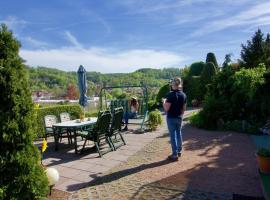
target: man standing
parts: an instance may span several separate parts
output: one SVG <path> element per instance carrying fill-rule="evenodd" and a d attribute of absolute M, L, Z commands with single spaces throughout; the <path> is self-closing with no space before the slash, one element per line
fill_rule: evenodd
<path fill-rule="evenodd" d="M 182 137 L 181 130 L 183 115 L 186 108 L 186 94 L 181 91 L 182 89 L 182 82 L 181 78 L 174 78 L 171 83 L 171 91 L 164 100 L 163 103 L 163 107 L 165 111 L 167 114 L 167 124 L 170 136 L 170 140 L 172 149 L 172 155 L 168 156 L 168 159 L 176 162 L 181 155 L 182 147 Z"/>

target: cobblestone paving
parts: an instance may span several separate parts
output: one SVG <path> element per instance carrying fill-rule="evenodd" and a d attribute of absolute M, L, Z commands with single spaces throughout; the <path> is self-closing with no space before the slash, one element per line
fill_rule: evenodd
<path fill-rule="evenodd" d="M 168 141 L 167 137 L 160 137 L 154 140 L 140 151 L 131 157 L 124 163 L 114 168 L 103 176 L 89 183 L 88 187 L 73 193 L 70 199 L 77 200 L 86 199 L 93 200 L 91 199 L 114 200 L 114 199 L 121 200 L 129 199 L 146 200 L 169 199 L 178 200 L 182 199 L 199 200 L 213 199 L 223 200 L 232 199 L 232 194 L 219 194 L 201 191 L 188 188 L 182 188 L 178 186 L 170 184 L 162 183 L 158 181 L 153 181 L 141 178 L 137 174 L 146 169 L 170 163 L 166 160 L 157 162 L 153 162 L 157 154 L 163 151 L 166 146 L 168 146 Z"/>

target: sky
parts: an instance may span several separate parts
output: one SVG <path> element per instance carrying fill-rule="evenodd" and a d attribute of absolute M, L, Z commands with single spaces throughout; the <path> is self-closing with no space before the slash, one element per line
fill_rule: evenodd
<path fill-rule="evenodd" d="M 246 44 L 246 40 L 250 40 L 255 31 L 259 28 L 266 34 L 270 32 L 270 0 L 264 0 L 141 0 L 48 0 L 44 1 L 32 0 L 1 0 L 0 5 L 0 23 L 5 23 L 21 43 L 20 55 L 25 60 L 27 65 L 34 66 L 44 66 L 69 71 L 76 71 L 81 64 L 89 71 L 107 73 L 131 72 L 141 68 L 161 68 L 176 67 L 180 68 L 191 64 L 197 61 L 204 61 L 207 53 L 212 51 L 216 55 L 218 63 L 222 63 L 226 54 L 231 53 L 234 60 L 240 58 L 241 44 Z"/>

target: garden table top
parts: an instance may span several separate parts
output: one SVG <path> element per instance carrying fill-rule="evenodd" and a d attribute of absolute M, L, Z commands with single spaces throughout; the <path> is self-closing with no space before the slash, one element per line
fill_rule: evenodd
<path fill-rule="evenodd" d="M 89 117 L 91 118 L 86 118 L 81 121 L 80 119 L 72 120 L 54 124 L 52 125 L 54 134 L 55 145 L 55 149 L 57 152 L 58 148 L 58 144 L 61 131 L 61 129 L 66 129 L 69 134 L 69 138 L 71 139 L 71 142 L 73 137 L 74 141 L 75 151 L 76 155 L 78 153 L 77 146 L 77 132 L 78 130 L 82 130 L 87 127 L 94 125 L 97 121 L 97 118 L 95 117 Z"/>

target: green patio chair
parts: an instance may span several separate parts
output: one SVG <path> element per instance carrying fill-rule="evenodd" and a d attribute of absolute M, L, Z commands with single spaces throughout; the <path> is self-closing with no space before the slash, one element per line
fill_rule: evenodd
<path fill-rule="evenodd" d="M 111 114 L 110 111 L 99 112 L 97 121 L 93 128 L 86 131 L 82 131 L 80 134 L 85 140 L 85 141 L 82 148 L 81 153 L 85 150 L 85 146 L 87 141 L 89 140 L 94 142 L 95 146 L 96 147 L 100 157 L 104 154 L 114 150 L 113 146 L 111 143 L 109 138 L 108 137 L 108 131 L 110 127 L 111 118 Z M 109 147 L 106 151 L 102 152 L 100 146 L 102 144 L 100 143 L 104 141 L 109 145 Z"/>
<path fill-rule="evenodd" d="M 121 128 L 123 117 L 123 107 L 118 107 L 120 108 L 115 108 L 113 112 L 112 122 L 110 128 L 109 132 L 108 133 L 108 138 L 110 141 L 114 149 L 115 150 L 120 147 L 124 145 L 126 145 L 126 143 L 121 133 Z M 118 134 L 120 138 L 118 140 L 117 136 Z M 119 143 L 120 141 L 120 145 Z"/>

